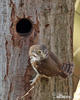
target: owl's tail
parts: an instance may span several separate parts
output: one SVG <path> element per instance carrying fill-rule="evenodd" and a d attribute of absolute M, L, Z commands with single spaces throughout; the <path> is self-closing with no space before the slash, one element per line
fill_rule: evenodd
<path fill-rule="evenodd" d="M 64 63 L 61 70 L 59 74 L 60 74 L 61 77 L 66 78 L 69 76 L 71 76 L 73 72 L 74 68 L 74 67 L 73 63 Z"/>

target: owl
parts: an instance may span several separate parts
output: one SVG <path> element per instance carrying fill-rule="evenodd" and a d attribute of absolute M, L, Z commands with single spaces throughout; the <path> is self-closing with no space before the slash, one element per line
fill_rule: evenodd
<path fill-rule="evenodd" d="M 31 64 L 33 68 L 36 73 L 36 75 L 34 79 L 32 80 L 31 81 L 31 85 L 33 85 L 38 79 L 38 78 L 43 77 L 50 78 L 48 77 L 58 76 L 58 75 L 64 78 L 68 77 L 68 76 L 72 75 L 73 71 L 74 68 L 73 63 L 62 63 L 59 59 L 53 52 L 49 51 L 45 45 L 32 45 L 29 50 L 29 55 Z"/>

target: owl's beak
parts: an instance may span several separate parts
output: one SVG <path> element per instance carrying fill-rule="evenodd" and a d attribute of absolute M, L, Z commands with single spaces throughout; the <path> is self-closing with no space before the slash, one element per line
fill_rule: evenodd
<path fill-rule="evenodd" d="M 48 55 L 44 54 L 43 52 L 42 54 L 44 59 L 47 58 Z"/>
<path fill-rule="evenodd" d="M 44 58 L 47 56 L 45 54 L 41 54 L 43 55 L 43 59 Z"/>

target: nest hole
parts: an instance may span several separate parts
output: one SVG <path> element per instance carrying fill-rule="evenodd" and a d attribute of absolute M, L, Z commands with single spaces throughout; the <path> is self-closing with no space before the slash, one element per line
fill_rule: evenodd
<path fill-rule="evenodd" d="M 24 36 L 29 36 L 31 34 L 33 26 L 31 20 L 30 20 L 26 18 L 23 18 L 19 20 L 16 25 L 16 30 L 19 35 Z"/>

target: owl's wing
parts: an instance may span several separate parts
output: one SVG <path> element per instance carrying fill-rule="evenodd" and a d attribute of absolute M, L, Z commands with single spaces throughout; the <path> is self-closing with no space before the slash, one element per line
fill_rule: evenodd
<path fill-rule="evenodd" d="M 74 64 L 72 63 L 62 63 L 54 53 L 50 52 L 50 57 L 55 61 L 58 66 L 60 72 L 59 73 L 60 76 L 64 78 L 66 78 L 68 76 L 72 75 L 74 68 Z"/>
<path fill-rule="evenodd" d="M 49 54 L 50 56 L 55 62 L 59 67 L 59 69 L 61 65 L 62 67 L 62 62 L 61 62 L 59 58 L 58 60 L 58 58 L 54 53 L 50 51 Z"/>

